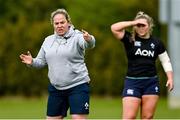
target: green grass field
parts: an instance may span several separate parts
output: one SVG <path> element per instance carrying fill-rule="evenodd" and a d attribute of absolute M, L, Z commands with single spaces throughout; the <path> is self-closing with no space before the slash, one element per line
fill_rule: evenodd
<path fill-rule="evenodd" d="M 46 97 L 40 98 L 31 98 L 13 97 L 2 97 L 4 98 L 0 98 L 0 119 L 15 119 L 13 118 L 20 119 L 44 119 L 46 115 L 46 101 L 47 101 Z M 121 98 L 109 98 L 95 97 L 91 97 L 90 106 L 90 113 L 89 118 L 92 119 L 120 119 L 122 110 L 121 107 Z M 167 105 L 167 100 L 163 98 L 160 98 L 154 119 L 173 119 L 180 118 L 180 109 L 169 109 Z M 69 114 L 67 118 L 70 118 Z"/>

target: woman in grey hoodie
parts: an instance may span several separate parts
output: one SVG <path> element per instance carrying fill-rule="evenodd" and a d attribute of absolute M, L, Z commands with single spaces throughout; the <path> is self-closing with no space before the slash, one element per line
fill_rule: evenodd
<path fill-rule="evenodd" d="M 33 58 L 29 52 L 26 54 L 21 54 L 20 57 L 22 62 L 33 67 L 41 68 L 47 65 L 48 67 L 48 75 L 50 82 L 48 89 L 49 93 L 47 109 L 47 119 L 63 119 L 67 114 L 68 107 L 70 110 L 70 114 L 72 115 L 72 119 L 86 119 L 89 112 L 89 84 L 90 79 L 89 77 L 87 68 L 84 62 L 85 49 L 92 48 L 95 46 L 95 38 L 87 32 L 83 30 L 81 31 L 75 29 L 71 22 L 69 15 L 65 9 L 57 9 L 56 11 L 52 12 L 51 17 L 51 22 L 54 28 L 54 34 L 47 37 L 45 39 L 36 58 Z"/>

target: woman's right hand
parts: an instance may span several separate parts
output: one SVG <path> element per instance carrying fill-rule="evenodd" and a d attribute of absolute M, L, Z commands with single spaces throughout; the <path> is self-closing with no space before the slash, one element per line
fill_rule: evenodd
<path fill-rule="evenodd" d="M 24 63 L 30 65 L 32 64 L 33 59 L 31 54 L 28 50 L 27 54 L 22 54 L 21 53 L 20 58 L 23 64 Z"/>
<path fill-rule="evenodd" d="M 142 18 L 141 20 L 141 18 L 139 19 L 134 20 L 134 25 L 139 25 L 137 24 L 143 25 L 147 25 L 147 21 L 146 20 Z"/>

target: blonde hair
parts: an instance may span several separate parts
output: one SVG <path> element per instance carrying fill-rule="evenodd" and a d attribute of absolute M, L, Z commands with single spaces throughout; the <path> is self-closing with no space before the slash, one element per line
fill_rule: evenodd
<path fill-rule="evenodd" d="M 65 9 L 61 8 L 62 9 L 58 9 L 52 12 L 51 14 L 51 18 L 50 19 L 52 25 L 53 23 L 53 19 L 55 15 L 59 14 L 63 14 L 68 22 L 71 24 L 72 24 L 71 19 L 68 13 Z"/>
<path fill-rule="evenodd" d="M 154 25 L 154 23 L 152 17 L 151 17 L 147 14 L 141 11 L 140 11 L 136 14 L 136 18 L 135 16 L 134 20 L 140 19 L 143 18 L 141 19 L 146 19 L 150 29 L 149 30 L 149 34 L 152 34 L 153 29 Z M 134 26 L 132 32 L 132 36 L 133 42 L 135 40 L 135 36 L 136 34 Z"/>

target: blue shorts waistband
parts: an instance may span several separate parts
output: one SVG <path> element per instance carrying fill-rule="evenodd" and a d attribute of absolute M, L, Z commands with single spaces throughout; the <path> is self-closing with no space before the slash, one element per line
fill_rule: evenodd
<path fill-rule="evenodd" d="M 131 79 L 146 79 L 157 78 L 159 76 L 155 75 L 157 76 L 149 77 L 132 77 L 126 76 L 126 78 Z"/>

